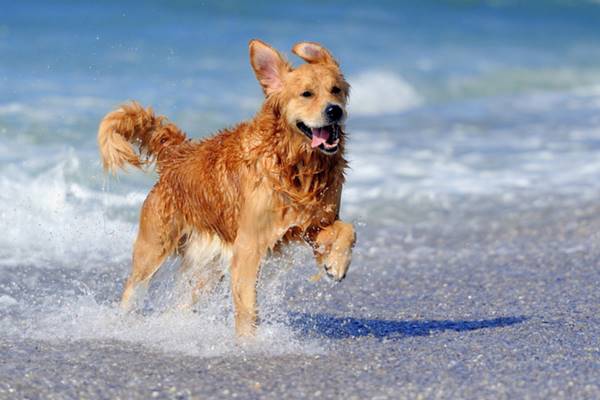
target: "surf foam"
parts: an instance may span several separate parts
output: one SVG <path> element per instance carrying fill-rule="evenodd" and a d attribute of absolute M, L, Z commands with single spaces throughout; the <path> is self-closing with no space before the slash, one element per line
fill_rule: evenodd
<path fill-rule="evenodd" d="M 402 112 L 417 107 L 422 104 L 423 99 L 411 85 L 397 73 L 379 70 L 368 70 L 348 79 L 352 86 L 349 104 L 349 110 L 352 115 L 363 116 L 372 116 L 397 113 Z"/>
<path fill-rule="evenodd" d="M 101 207 L 104 194 L 79 185 L 67 177 L 68 173 L 76 171 L 81 167 L 80 159 L 68 150 L 59 155 L 64 159 L 56 164 L 35 165 L 26 162 L 10 164 L 1 170 L 0 181 L 0 216 L 5 234 L 0 236 L 0 265 L 34 265 L 43 266 L 58 265 L 85 268 L 88 263 L 106 260 L 120 260 L 129 256 L 130 248 L 136 229 L 134 224 L 118 219 L 106 218 L 106 208 Z M 106 203 L 128 204 L 132 202 L 129 195 L 122 196 L 108 195 Z"/>

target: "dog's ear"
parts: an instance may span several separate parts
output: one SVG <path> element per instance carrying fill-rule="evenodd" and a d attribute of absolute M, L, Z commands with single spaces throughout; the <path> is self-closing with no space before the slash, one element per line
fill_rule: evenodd
<path fill-rule="evenodd" d="M 297 55 L 304 60 L 309 63 L 321 63 L 332 64 L 339 67 L 340 66 L 328 50 L 319 44 L 314 42 L 300 42 L 295 44 L 292 50 L 293 53 Z"/>
<path fill-rule="evenodd" d="M 251 64 L 257 78 L 263 89 L 265 95 L 269 95 L 278 91 L 283 87 L 283 78 L 285 74 L 291 70 L 291 66 L 283 57 L 279 52 L 260 40 L 255 39 L 249 42 L 250 60 Z"/>

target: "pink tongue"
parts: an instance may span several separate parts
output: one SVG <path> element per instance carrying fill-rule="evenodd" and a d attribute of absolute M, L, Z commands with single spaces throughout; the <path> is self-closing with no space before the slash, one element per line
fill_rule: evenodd
<path fill-rule="evenodd" d="M 315 148 L 324 143 L 329 139 L 329 132 L 327 129 L 323 128 L 312 128 L 312 137 L 311 148 Z"/>

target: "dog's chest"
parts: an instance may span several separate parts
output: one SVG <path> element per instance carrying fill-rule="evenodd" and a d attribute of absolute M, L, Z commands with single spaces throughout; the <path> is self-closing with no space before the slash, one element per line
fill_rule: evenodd
<path fill-rule="evenodd" d="M 264 170 L 269 170 L 272 174 L 263 174 L 269 178 L 265 179 L 263 188 L 269 190 L 271 196 L 271 211 L 275 217 L 275 224 L 278 228 L 295 227 L 305 231 L 311 228 L 328 226 L 335 221 L 338 212 L 341 187 L 343 180 L 343 168 L 337 168 L 335 162 L 325 162 L 312 154 L 309 158 L 297 161 L 289 164 L 273 162 Z"/>
<path fill-rule="evenodd" d="M 294 198 L 287 193 L 276 193 L 278 207 L 276 207 L 279 221 L 282 221 L 282 225 L 289 227 L 297 227 L 304 231 L 308 230 L 311 227 L 321 227 L 330 225 L 335 220 L 337 213 L 337 205 L 332 196 L 327 196 L 322 193 L 315 193 L 311 196 L 298 196 Z"/>

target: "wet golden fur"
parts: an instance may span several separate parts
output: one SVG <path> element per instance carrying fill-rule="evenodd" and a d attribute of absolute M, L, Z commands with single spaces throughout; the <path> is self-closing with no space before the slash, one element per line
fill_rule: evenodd
<path fill-rule="evenodd" d="M 343 156 L 345 137 L 341 135 L 337 153 L 330 155 L 312 148 L 309 140 L 295 125 L 300 120 L 313 124 L 322 123 L 324 106 L 333 103 L 345 108 L 349 88 L 336 62 L 328 51 L 316 43 L 304 42 L 296 45 L 292 51 L 308 62 L 295 69 L 275 50 L 261 41 L 250 41 L 250 61 L 267 98 L 255 118 L 200 141 L 191 141 L 171 122 L 134 102 L 108 114 L 101 123 L 97 137 L 105 170 L 114 171 L 128 164 L 139 167 L 155 162 L 160 177 L 142 206 L 138 237 L 134 246 L 132 271 L 123 293 L 122 306 L 127 309 L 132 307 L 135 291 L 146 286 L 165 258 L 174 253 L 183 254 L 182 281 L 191 282 L 192 302 L 204 291 L 209 290 L 222 276 L 215 265 L 221 262 L 230 265 L 233 297 L 236 313 L 236 330 L 239 335 L 252 335 L 256 325 L 256 282 L 261 261 L 270 250 L 287 241 L 304 241 L 313 248 L 317 261 L 336 279 L 341 280 L 347 271 L 355 238 L 353 226 L 339 220 L 340 197 L 347 163 Z M 314 95 L 309 99 L 299 95 L 307 89 Z M 338 93 L 331 93 L 334 86 L 340 89 Z M 139 147 L 137 154 L 131 144 Z"/>

